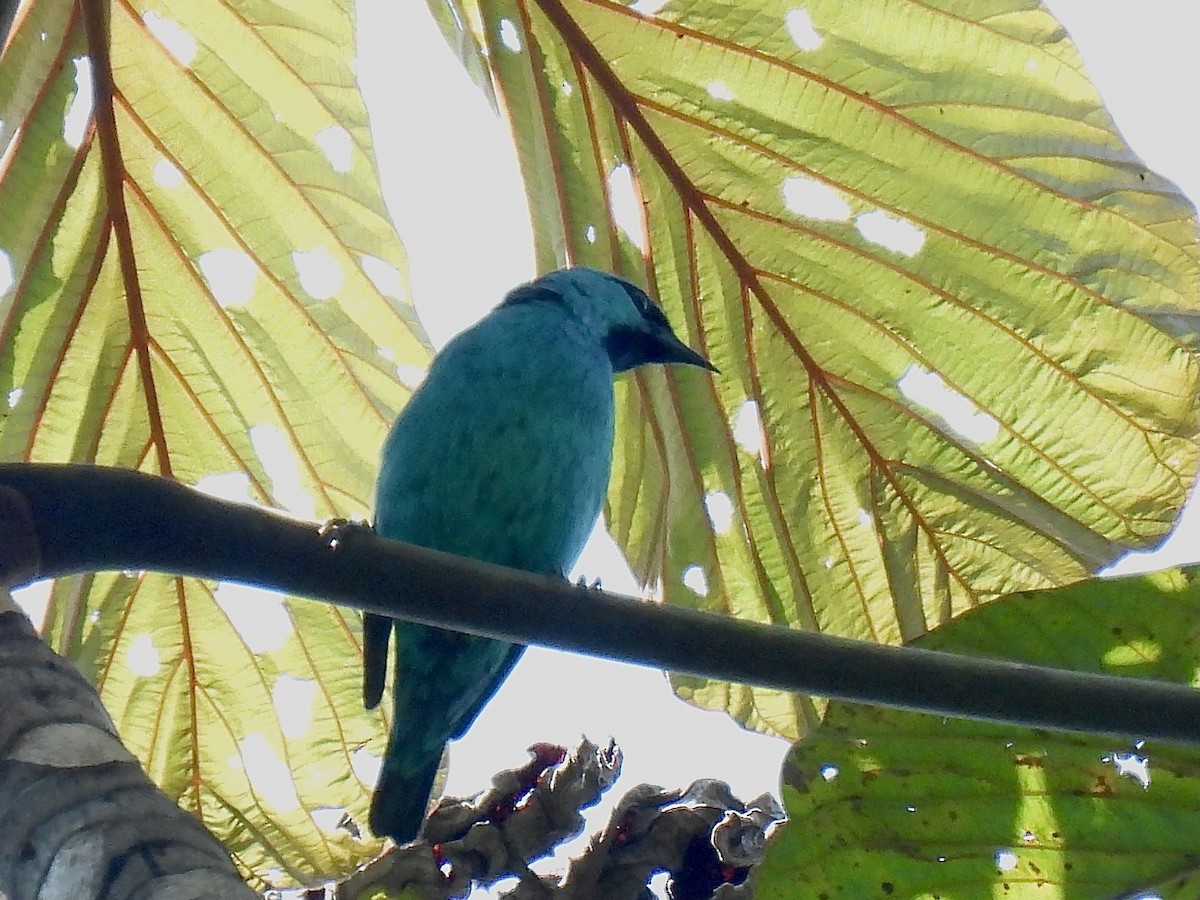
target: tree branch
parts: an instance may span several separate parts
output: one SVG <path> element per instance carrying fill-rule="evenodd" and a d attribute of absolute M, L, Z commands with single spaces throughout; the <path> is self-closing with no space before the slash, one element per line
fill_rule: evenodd
<path fill-rule="evenodd" d="M 333 541 L 313 524 L 291 520 L 262 509 L 221 501 L 174 482 L 126 470 L 85 466 L 0 464 L 0 485 L 20 493 L 25 501 L 0 505 L 0 547 L 17 547 L 16 535 L 32 529 L 39 552 L 19 561 L 0 555 L 0 565 L 46 577 L 102 570 L 145 569 L 212 579 L 236 580 L 345 606 L 511 641 L 539 644 L 702 676 L 934 714 L 1141 739 L 1200 744 L 1200 692 L 1180 684 L 1083 673 L 911 648 L 898 648 L 746 622 L 685 609 L 649 603 L 380 538 L 365 529 L 335 533 Z"/>

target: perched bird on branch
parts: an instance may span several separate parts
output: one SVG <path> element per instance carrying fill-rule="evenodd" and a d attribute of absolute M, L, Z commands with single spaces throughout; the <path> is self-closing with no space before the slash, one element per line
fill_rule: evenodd
<path fill-rule="evenodd" d="M 641 365 L 667 362 L 716 369 L 674 335 L 664 314 L 642 289 L 621 277 L 578 266 L 553 272 L 512 290 L 496 309 L 445 347 L 394 424 L 384 448 L 376 495 L 376 530 L 382 536 L 549 576 L 565 577 L 575 563 L 601 509 L 610 473 L 614 428 L 613 376 Z M 514 665 L 524 647 L 369 614 L 364 616 L 364 703 L 374 709 L 384 689 L 389 638 L 395 632 L 395 707 L 389 742 L 369 814 L 372 832 L 404 843 L 418 834 L 446 741 L 462 736 Z"/>

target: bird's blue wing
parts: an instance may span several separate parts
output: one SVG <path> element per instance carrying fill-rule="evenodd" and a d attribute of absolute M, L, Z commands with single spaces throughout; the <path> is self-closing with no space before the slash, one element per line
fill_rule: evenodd
<path fill-rule="evenodd" d="M 561 574 L 571 568 L 589 534 L 604 498 L 611 458 L 613 422 L 611 366 L 601 347 L 563 331 L 561 312 L 546 303 L 530 302 L 501 308 L 445 348 L 393 427 L 384 451 L 376 497 L 376 531 L 382 536 L 533 572 Z M 523 650 L 521 646 L 400 621 L 395 623 L 395 712 L 388 748 L 372 807 L 371 830 L 405 840 L 416 832 L 445 741 L 461 736 L 507 675 Z M 389 620 L 371 615 L 364 620 L 364 700 L 378 700 L 384 684 Z"/>

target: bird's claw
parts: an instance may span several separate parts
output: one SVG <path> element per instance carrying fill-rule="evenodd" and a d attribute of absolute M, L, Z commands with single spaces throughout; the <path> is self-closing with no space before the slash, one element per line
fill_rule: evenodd
<path fill-rule="evenodd" d="M 332 550 L 338 549 L 343 542 L 355 534 L 365 531 L 373 532 L 374 528 L 369 522 L 339 517 L 326 520 L 318 528 L 318 534 L 325 539 L 328 547 Z"/>
<path fill-rule="evenodd" d="M 600 577 L 590 581 L 586 576 L 580 576 L 576 582 L 576 586 L 598 591 L 602 590 L 602 581 Z"/>

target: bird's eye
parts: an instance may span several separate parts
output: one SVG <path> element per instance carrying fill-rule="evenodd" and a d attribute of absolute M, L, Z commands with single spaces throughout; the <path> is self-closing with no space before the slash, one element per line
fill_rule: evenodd
<path fill-rule="evenodd" d="M 655 324 L 668 325 L 668 321 L 662 311 L 646 292 L 636 285 L 623 279 L 615 277 L 613 279 L 626 293 L 635 307 L 646 320 Z"/>
<path fill-rule="evenodd" d="M 661 309 L 655 304 L 651 302 L 643 312 L 644 318 L 649 322 L 669 328 L 669 321 Z"/>
<path fill-rule="evenodd" d="M 512 305 L 531 302 L 543 302 L 562 303 L 561 295 L 552 289 L 544 286 L 535 281 L 521 285 L 513 289 L 505 296 L 500 305 Z"/>

